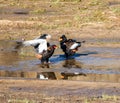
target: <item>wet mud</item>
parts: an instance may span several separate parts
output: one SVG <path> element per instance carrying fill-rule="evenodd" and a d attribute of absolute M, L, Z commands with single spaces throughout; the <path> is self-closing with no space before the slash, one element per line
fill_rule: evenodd
<path fill-rule="evenodd" d="M 60 48 L 56 50 L 55 54 L 50 58 L 50 63 L 42 65 L 41 62 L 34 57 L 34 49 L 31 47 L 32 48 L 28 48 L 20 47 L 23 49 L 18 48 L 14 48 L 16 47 L 16 41 L 5 41 L 1 41 L 0 62 L 0 77 L 8 77 L 23 78 L 38 79 L 42 79 L 61 80 L 73 80 L 101 82 L 120 82 L 120 66 L 119 61 L 120 63 L 120 56 L 119 58 L 120 53 L 120 49 L 119 48 L 101 47 L 81 47 L 78 52 L 73 56 L 67 59 L 65 57 Z M 28 53 L 33 54 L 33 55 L 22 55 L 25 54 L 30 54 Z M 8 45 L 5 45 L 6 42 L 7 42 Z"/>

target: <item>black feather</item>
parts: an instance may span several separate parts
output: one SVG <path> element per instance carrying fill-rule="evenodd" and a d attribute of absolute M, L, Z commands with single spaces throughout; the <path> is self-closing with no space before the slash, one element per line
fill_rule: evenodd
<path fill-rule="evenodd" d="M 76 52 L 81 45 L 81 43 L 84 43 L 84 41 L 80 42 L 75 41 L 77 40 L 71 39 L 66 39 L 68 38 L 64 35 L 63 34 L 60 38 L 60 46 L 64 53 L 66 57 L 74 55 L 76 53 L 75 50 Z M 73 44 L 74 46 L 74 43 L 78 43 L 78 44 L 74 49 L 70 49 Z"/>
<path fill-rule="evenodd" d="M 55 50 L 54 46 L 55 46 L 57 45 L 53 45 L 49 46 L 49 49 L 48 50 L 43 52 L 42 55 L 41 63 L 42 61 L 42 63 L 47 62 L 48 64 L 49 60 L 49 59 L 53 54 Z"/>

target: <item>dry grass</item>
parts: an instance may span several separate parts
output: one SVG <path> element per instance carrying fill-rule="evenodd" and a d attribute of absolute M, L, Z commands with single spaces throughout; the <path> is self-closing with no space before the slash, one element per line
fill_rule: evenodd
<path fill-rule="evenodd" d="M 29 80 L 11 79 L 1 79 L 0 82 L 0 100 L 4 103 L 119 103 L 120 97 L 120 96 L 114 95 L 111 96 L 107 94 L 103 93 L 105 91 L 102 91 L 102 94 L 97 93 L 99 94 L 92 96 L 90 93 L 91 89 L 92 91 L 96 91 L 96 89 L 102 89 L 107 90 L 111 88 L 114 92 L 116 89 L 116 94 L 118 89 L 119 91 L 119 83 L 107 83 L 99 82 L 95 83 L 91 82 L 87 82 L 69 81 L 54 81 L 52 80 L 48 81 L 42 80 L 44 81 L 36 80 Z M 79 93 L 75 94 L 74 95 L 75 91 L 79 91 Z M 61 91 L 62 91 L 62 95 L 59 95 Z M 86 94 L 84 91 L 81 90 L 86 90 Z M 56 94 L 58 95 L 54 95 L 54 93 Z M 69 90 L 69 94 L 68 92 Z"/>
<path fill-rule="evenodd" d="M 30 0 L 22 1 L 22 2 L 18 0 L 8 0 L 10 1 L 1 0 L 0 9 L 0 19 L 1 17 L 0 23 L 1 35 L 0 39 L 20 39 L 22 38 L 31 39 L 41 34 L 42 33 L 47 33 L 52 35 L 53 36 L 53 40 L 58 40 L 58 38 L 61 34 L 65 34 L 69 37 L 76 38 L 104 38 L 109 36 L 109 38 L 118 38 L 119 36 L 120 19 L 118 18 L 120 17 L 119 12 L 119 4 L 112 6 L 109 4 L 113 1 L 111 0 L 106 0 L 108 1 L 100 0 L 82 0 L 84 1 L 78 0 L 47 0 L 44 2 L 41 0 Z M 27 14 L 14 14 L 14 12 L 19 9 L 24 11 L 28 10 Z M 109 35 L 110 32 L 111 34 Z"/>
<path fill-rule="evenodd" d="M 100 103 L 98 102 L 102 103 L 100 102 L 105 103 L 115 103 L 119 102 L 119 97 L 118 96 L 114 96 L 104 95 L 100 97 L 95 97 L 91 98 L 83 97 L 79 98 L 81 97 L 77 97 L 77 98 L 73 96 L 73 97 L 71 100 L 70 97 L 65 97 L 67 96 L 63 97 L 60 97 L 62 98 L 58 97 L 57 98 L 55 97 L 45 97 L 41 98 L 41 101 L 37 100 L 39 101 L 35 100 L 30 100 L 25 98 L 23 99 L 11 99 L 7 100 L 8 102 L 9 103 L 43 103 L 41 102 L 48 103 L 57 103 L 55 102 L 60 103 L 72 103 L 70 102 L 79 103 Z"/>

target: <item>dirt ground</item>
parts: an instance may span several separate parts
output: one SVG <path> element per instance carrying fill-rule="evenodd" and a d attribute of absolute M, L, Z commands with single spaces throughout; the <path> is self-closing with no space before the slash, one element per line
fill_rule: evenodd
<path fill-rule="evenodd" d="M 66 34 L 69 38 L 74 38 L 78 40 L 86 40 L 85 47 L 93 46 L 98 47 L 102 46 L 113 47 L 120 47 L 120 1 L 118 0 L 74 0 L 71 2 L 73 0 L 46 0 L 46 2 L 39 0 L 25 0 L 21 2 L 20 0 L 0 0 L 0 40 L 21 40 L 21 38 L 25 38 L 27 40 L 35 38 L 43 33 L 47 33 L 52 35 L 52 41 L 58 41 L 58 37 L 62 35 L 62 34 Z M 26 79 L 4 78 L 0 78 L 0 102 L 3 103 L 120 103 L 120 83 L 98 82 L 89 82 L 75 81 L 53 80 L 46 80 Z"/>
<path fill-rule="evenodd" d="M 53 80 L 28 80 L 14 79 L 10 78 L 6 79 L 1 78 L 0 81 L 0 101 L 2 101 L 2 103 L 119 103 L 120 101 L 120 92 L 119 83 L 112 83 L 94 82 L 89 82 L 75 81 Z"/>

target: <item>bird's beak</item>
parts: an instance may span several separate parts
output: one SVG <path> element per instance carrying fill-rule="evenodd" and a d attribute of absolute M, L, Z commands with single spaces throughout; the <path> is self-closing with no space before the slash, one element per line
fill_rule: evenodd
<path fill-rule="evenodd" d="M 60 38 L 59 41 L 62 41 L 62 38 Z"/>

